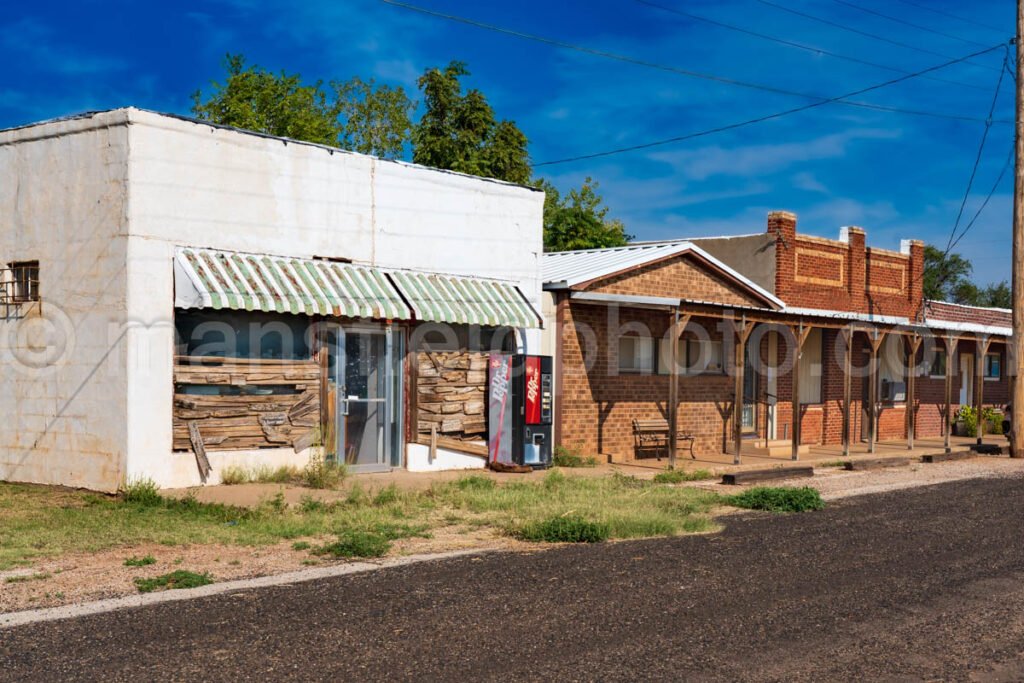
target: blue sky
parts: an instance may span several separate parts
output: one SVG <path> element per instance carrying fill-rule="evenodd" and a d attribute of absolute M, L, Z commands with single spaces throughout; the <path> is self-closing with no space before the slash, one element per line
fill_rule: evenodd
<path fill-rule="evenodd" d="M 356 74 L 415 89 L 415 79 L 424 68 L 463 59 L 473 72 L 467 84 L 484 90 L 500 117 L 514 119 L 530 138 L 532 159 L 541 162 L 672 137 L 796 107 L 810 100 L 694 78 L 537 43 L 419 14 L 371 0 L 289 2 L 249 0 L 159 3 L 77 1 L 30 3 L 10 1 L 0 20 L 0 61 L 8 66 L 0 80 L 0 128 L 81 111 L 130 105 L 187 115 L 191 93 L 219 76 L 225 52 L 240 52 L 263 67 L 301 73 L 306 79 L 345 79 Z M 611 210 L 638 239 L 762 232 L 769 209 L 795 210 L 802 231 L 833 238 L 843 224 L 865 227 L 869 244 L 896 249 L 901 238 L 917 237 L 944 246 L 956 219 L 984 126 L 980 121 L 959 121 L 830 104 L 791 116 L 673 145 L 537 169 L 565 189 L 590 176 L 598 180 Z M 901 73 L 792 48 L 681 16 L 633 0 L 462 2 L 454 0 L 413 0 L 411 4 L 664 65 L 828 98 L 898 77 Z M 916 71 L 1005 41 L 1013 34 L 1013 1 L 914 0 L 922 5 L 1006 30 L 978 26 L 901 0 L 847 0 L 853 4 L 931 29 L 921 30 L 849 6 L 845 0 L 770 0 L 776 4 L 919 49 L 899 46 L 802 17 L 756 0 L 655 0 L 660 4 L 768 35 L 908 71 Z M 1003 48 L 931 75 L 946 81 L 917 78 L 858 97 L 860 102 L 981 119 L 987 116 L 1004 56 Z M 974 261 L 976 280 L 988 282 L 1009 278 L 1012 173 L 1007 173 L 979 220 L 956 250 Z M 969 218 L 992 187 L 1012 145 L 1012 126 L 997 121 L 991 129 L 964 217 Z M 1006 77 L 997 102 L 995 119 L 1005 121 L 1013 116 L 1013 82 Z"/>

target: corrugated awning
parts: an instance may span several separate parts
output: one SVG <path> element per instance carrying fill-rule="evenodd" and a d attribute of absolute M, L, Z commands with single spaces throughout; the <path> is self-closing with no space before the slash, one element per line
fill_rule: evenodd
<path fill-rule="evenodd" d="M 314 314 L 365 318 L 421 321 L 535 328 L 540 326 L 540 318 L 519 289 L 512 282 L 408 271 L 387 271 L 374 267 L 320 260 L 240 253 L 209 249 L 179 247 L 175 256 L 175 306 L 179 308 L 200 308 L 266 311 L 310 315 Z"/>
<path fill-rule="evenodd" d="M 176 253 L 176 306 L 182 308 L 200 308 L 272 311 L 297 314 L 313 314 L 400 320 L 411 318 L 411 311 L 384 272 L 377 268 L 320 260 L 292 258 L 193 248 L 179 248 Z"/>
<path fill-rule="evenodd" d="M 423 321 L 532 328 L 540 327 L 540 318 L 519 289 L 512 283 L 493 280 L 406 271 L 390 271 L 389 275 L 412 307 L 417 319 Z"/>

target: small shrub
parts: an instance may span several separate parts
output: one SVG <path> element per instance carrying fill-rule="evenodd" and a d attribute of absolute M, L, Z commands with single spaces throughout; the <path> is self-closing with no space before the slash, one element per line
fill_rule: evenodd
<path fill-rule="evenodd" d="M 239 485 L 249 483 L 252 479 L 251 474 L 246 468 L 239 466 L 228 466 L 221 469 L 221 485 Z"/>
<path fill-rule="evenodd" d="M 192 588 L 212 584 L 213 580 L 208 572 L 198 573 L 186 570 L 178 570 L 157 577 L 147 578 L 139 577 L 133 580 L 140 593 L 147 593 L 162 589 L 170 590 Z"/>
<path fill-rule="evenodd" d="M 347 530 L 340 533 L 336 542 L 318 547 L 313 552 L 319 555 L 329 555 L 335 557 L 353 558 L 358 557 L 380 557 L 386 554 L 391 548 L 391 542 L 382 534 L 373 531 L 353 530 Z"/>
<path fill-rule="evenodd" d="M 300 510 L 304 513 L 324 513 L 329 512 L 333 509 L 333 505 L 316 499 L 308 495 L 303 495 L 300 501 Z"/>
<path fill-rule="evenodd" d="M 270 498 L 265 500 L 261 503 L 260 507 L 281 515 L 287 510 L 288 506 L 282 491 L 278 491 L 275 495 Z"/>
<path fill-rule="evenodd" d="M 570 449 L 563 446 L 559 446 L 555 448 L 553 456 L 553 464 L 558 467 L 573 468 L 583 468 L 596 467 L 598 463 L 597 458 L 590 456 L 584 456 L 574 449 Z"/>
<path fill-rule="evenodd" d="M 299 541 L 292 544 L 292 549 L 296 551 L 308 550 L 312 547 L 310 543 L 305 541 Z"/>
<path fill-rule="evenodd" d="M 742 508 L 778 512 L 798 512 L 820 510 L 826 506 L 816 489 L 809 487 L 755 487 L 741 493 L 727 497 L 726 502 L 731 505 Z"/>
<path fill-rule="evenodd" d="M 257 468 L 252 476 L 252 480 L 258 483 L 280 483 L 284 484 L 291 483 L 301 480 L 301 473 L 296 467 L 288 465 L 283 465 L 276 468 L 270 468 L 265 466 Z"/>
<path fill-rule="evenodd" d="M 694 471 L 676 470 L 669 470 L 656 474 L 653 479 L 654 483 L 671 484 L 692 481 L 696 481 L 712 479 L 715 475 L 710 471 L 706 469 L 692 470 Z"/>
<path fill-rule="evenodd" d="M 164 501 L 154 481 L 150 479 L 138 479 L 127 482 L 122 492 L 122 497 L 125 502 L 139 505 L 145 507 L 155 507 L 163 505 Z"/>
<path fill-rule="evenodd" d="M 124 566 L 131 567 L 140 567 L 155 564 L 157 559 L 150 555 L 139 557 L 129 557 L 124 560 Z"/>
<path fill-rule="evenodd" d="M 608 524 L 592 522 L 576 516 L 558 516 L 545 520 L 528 523 L 514 530 L 513 535 L 522 540 L 538 542 L 556 543 L 560 542 L 571 543 L 592 543 L 606 541 L 610 534 L 610 528 Z"/>
<path fill-rule="evenodd" d="M 400 494 L 397 487 L 392 483 L 378 492 L 373 499 L 373 504 L 376 506 L 385 506 L 396 502 L 400 499 Z"/>
<path fill-rule="evenodd" d="M 303 484 L 309 488 L 320 489 L 332 489 L 337 487 L 347 474 L 345 465 L 320 457 L 311 457 L 310 461 L 303 470 L 301 478 Z"/>

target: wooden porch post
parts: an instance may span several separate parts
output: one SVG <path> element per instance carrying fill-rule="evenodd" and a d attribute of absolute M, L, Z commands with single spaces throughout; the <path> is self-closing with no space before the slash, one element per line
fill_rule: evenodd
<path fill-rule="evenodd" d="M 669 430 L 669 469 L 675 469 L 676 459 L 678 447 L 678 370 L 679 364 L 678 341 L 689 320 L 690 315 L 681 315 L 678 306 L 674 308 L 670 337 L 672 341 L 670 353 L 671 357 L 671 364 L 669 372 L 669 392 L 667 413 Z"/>
<path fill-rule="evenodd" d="M 983 398 L 984 390 L 984 361 L 992 339 L 987 335 L 976 335 L 975 362 L 975 383 L 976 385 L 975 396 L 977 427 L 977 445 L 983 444 L 984 428 L 984 421 L 982 418 L 982 414 L 984 406 Z"/>
<path fill-rule="evenodd" d="M 947 453 L 951 452 L 951 440 L 952 422 L 951 418 L 952 386 L 953 361 L 958 345 L 958 339 L 949 334 L 945 340 L 946 357 L 945 380 L 945 424 L 943 433 L 944 435 L 944 448 Z"/>
<path fill-rule="evenodd" d="M 792 373 L 792 385 L 791 398 L 792 402 L 791 459 L 795 461 L 799 459 L 799 452 L 801 429 L 800 401 L 799 396 L 800 370 L 800 360 L 804 344 L 812 328 L 801 321 L 798 326 L 790 326 L 794 342 L 794 363 Z"/>
<path fill-rule="evenodd" d="M 916 356 L 923 340 L 919 334 L 914 333 L 907 338 L 909 349 L 906 366 L 907 376 L 906 417 L 907 441 L 907 450 L 913 450 L 916 425 L 915 407 L 915 390 L 917 369 Z"/>
<path fill-rule="evenodd" d="M 741 458 L 742 436 L 742 413 L 744 405 L 744 382 L 746 343 L 753 328 L 752 324 L 748 323 L 745 318 L 738 322 L 734 322 L 734 328 L 737 336 L 734 357 L 734 395 L 733 430 L 734 464 L 740 464 Z"/>
<path fill-rule="evenodd" d="M 852 358 L 854 330 L 852 327 L 842 329 L 845 351 L 844 359 L 843 398 L 843 456 L 849 456 L 852 439 L 850 421 Z"/>
<path fill-rule="evenodd" d="M 870 354 L 869 377 L 869 398 L 868 396 L 870 421 L 869 444 L 869 453 L 874 453 L 876 449 L 877 438 L 878 396 L 878 351 L 887 334 L 874 329 L 869 339 L 871 350 Z"/>

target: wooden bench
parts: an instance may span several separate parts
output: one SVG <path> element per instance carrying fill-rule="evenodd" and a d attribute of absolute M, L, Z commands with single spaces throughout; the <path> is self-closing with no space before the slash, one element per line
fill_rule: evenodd
<path fill-rule="evenodd" d="M 634 419 L 632 423 L 635 442 L 635 448 L 637 455 L 644 452 L 654 452 L 660 461 L 662 451 L 667 455 L 669 444 L 669 427 L 666 419 L 654 419 L 642 420 Z M 676 441 L 688 441 L 691 458 L 696 459 L 693 451 L 695 439 L 693 435 L 679 433 Z"/>

